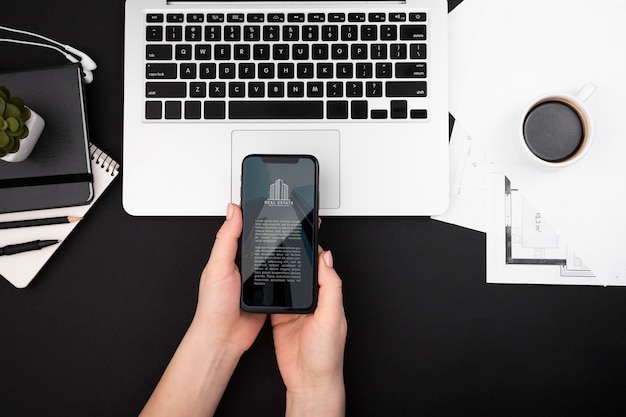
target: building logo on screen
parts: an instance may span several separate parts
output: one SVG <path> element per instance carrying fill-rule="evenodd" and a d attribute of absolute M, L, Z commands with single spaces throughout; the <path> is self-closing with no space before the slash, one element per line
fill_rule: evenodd
<path fill-rule="evenodd" d="M 269 190 L 269 198 L 265 200 L 265 205 L 269 206 L 282 207 L 287 207 L 293 205 L 293 201 L 289 198 L 289 186 L 282 179 L 278 179 L 270 185 Z"/>

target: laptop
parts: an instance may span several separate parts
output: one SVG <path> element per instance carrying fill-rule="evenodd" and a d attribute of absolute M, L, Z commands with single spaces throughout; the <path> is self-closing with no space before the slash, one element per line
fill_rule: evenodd
<path fill-rule="evenodd" d="M 206 1 L 126 0 L 125 13 L 123 171 L 123 205 L 128 214 L 170 216 L 223 215 L 227 202 L 240 202 L 241 161 L 248 154 L 312 154 L 319 160 L 320 215 L 357 216 L 433 215 L 445 211 L 448 203 L 447 0 L 365 1 Z"/>

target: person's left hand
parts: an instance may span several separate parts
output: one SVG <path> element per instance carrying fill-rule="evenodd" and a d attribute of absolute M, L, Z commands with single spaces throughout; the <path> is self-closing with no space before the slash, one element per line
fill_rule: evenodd
<path fill-rule="evenodd" d="M 266 319 L 266 314 L 254 314 L 246 312 L 240 309 L 240 299 L 241 281 L 239 269 L 235 262 L 239 240 L 242 230 L 242 215 L 240 207 L 234 204 L 228 204 L 226 220 L 219 230 L 208 262 L 201 276 L 198 304 L 194 321 L 200 322 L 202 326 L 210 331 L 210 336 L 217 344 L 236 348 L 240 354 L 249 349 L 256 338 Z"/>

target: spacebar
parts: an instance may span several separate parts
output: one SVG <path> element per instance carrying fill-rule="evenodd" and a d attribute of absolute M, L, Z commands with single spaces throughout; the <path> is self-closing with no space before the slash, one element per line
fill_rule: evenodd
<path fill-rule="evenodd" d="M 229 118 L 232 119 L 323 119 L 323 101 L 229 101 Z"/>

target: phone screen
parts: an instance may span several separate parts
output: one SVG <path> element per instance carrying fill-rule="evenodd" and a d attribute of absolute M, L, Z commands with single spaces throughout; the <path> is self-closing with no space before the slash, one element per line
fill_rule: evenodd
<path fill-rule="evenodd" d="M 244 159 L 242 167 L 242 180 L 241 201 L 243 216 L 243 228 L 241 246 L 241 270 L 242 282 L 241 305 L 244 310 L 258 312 L 304 313 L 314 310 L 317 297 L 318 166 L 317 159 L 308 155 L 250 155 Z"/>

